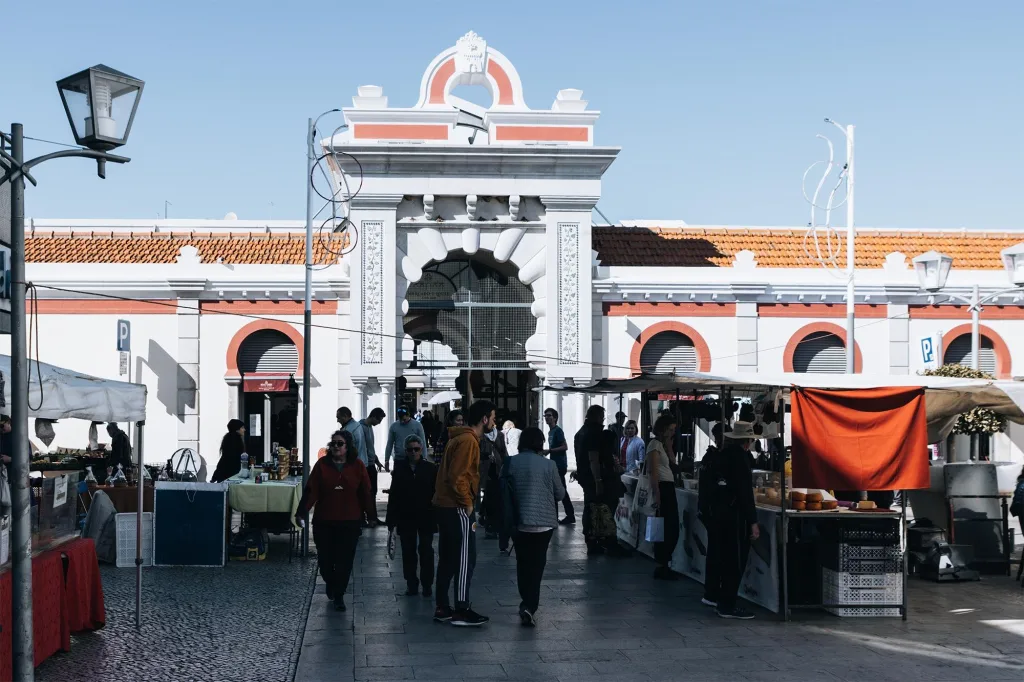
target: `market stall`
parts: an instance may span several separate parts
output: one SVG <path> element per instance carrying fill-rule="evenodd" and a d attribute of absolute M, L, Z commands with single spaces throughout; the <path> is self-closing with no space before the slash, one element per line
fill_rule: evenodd
<path fill-rule="evenodd" d="M 823 608 L 839 615 L 907 615 L 905 511 L 878 508 L 869 500 L 850 506 L 835 500 L 828 490 L 902 490 L 928 487 L 926 444 L 945 437 L 959 413 L 983 406 L 1023 424 L 1024 387 L 1017 383 L 923 377 L 871 377 L 863 375 L 742 374 L 730 375 L 694 374 L 644 375 L 629 379 L 600 381 L 589 387 L 551 386 L 546 389 L 580 393 L 641 394 L 645 408 L 641 416 L 645 426 L 653 420 L 647 405 L 668 396 L 674 412 L 697 409 L 699 401 L 712 401 L 726 424 L 735 419 L 740 399 L 746 401 L 743 409 L 775 400 L 770 420 L 759 413 L 753 418 L 782 437 L 788 413 L 792 415 L 794 475 L 780 465 L 757 482 L 756 499 L 761 538 L 752 546 L 739 595 L 788 618 L 792 608 Z M 696 513 L 697 480 L 679 475 L 676 489 L 680 518 L 680 539 L 671 562 L 672 569 L 702 582 L 708 536 Z M 619 539 L 646 554 L 653 554 L 653 546 L 643 541 L 646 518 L 636 515 L 632 498 L 637 479 L 623 475 L 627 490 L 615 514 Z M 693 438 L 679 440 L 693 449 Z M 793 490 L 793 482 L 806 488 Z"/>
<path fill-rule="evenodd" d="M 66 462 L 67 468 L 55 471 L 53 475 L 32 479 L 32 535 L 33 629 L 37 664 L 56 651 L 69 649 L 71 632 L 102 627 L 105 616 L 95 548 L 91 540 L 79 539 L 75 511 L 80 470 Z M 42 420 L 82 419 L 91 422 L 133 422 L 139 431 L 137 452 L 138 466 L 142 465 L 141 432 L 145 421 L 146 386 L 102 379 L 46 364 L 29 361 L 28 417 Z M 8 564 L 0 567 L 0 625 L 4 633 L 12 632 L 9 616 L 12 608 L 12 578 Z M 4 395 L 0 412 L 9 415 L 12 402 L 10 374 L 10 356 L 0 356 L 0 381 Z M 10 637 L 3 637 L 0 664 L 10 665 Z M 137 619 L 141 601 L 141 564 L 136 575 L 136 609 Z M 139 488 L 138 514 L 142 512 L 142 492 Z"/>

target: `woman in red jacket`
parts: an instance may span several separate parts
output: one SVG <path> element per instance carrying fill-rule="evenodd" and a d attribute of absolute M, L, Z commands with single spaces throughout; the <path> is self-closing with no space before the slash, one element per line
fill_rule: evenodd
<path fill-rule="evenodd" d="M 345 611 L 344 596 L 350 578 L 357 545 L 361 533 L 360 524 L 364 514 L 372 526 L 376 517 L 375 503 L 367 470 L 360 460 L 351 433 L 337 430 L 332 436 L 329 446 L 329 455 L 319 460 L 311 472 L 296 514 L 296 520 L 304 518 L 309 508 L 313 506 L 312 537 L 317 548 L 319 572 L 326 584 L 327 597 L 334 601 L 335 610 Z"/>

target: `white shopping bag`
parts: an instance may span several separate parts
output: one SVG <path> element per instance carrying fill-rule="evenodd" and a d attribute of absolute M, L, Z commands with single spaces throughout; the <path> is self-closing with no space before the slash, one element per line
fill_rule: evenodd
<path fill-rule="evenodd" d="M 664 541 L 664 534 L 665 530 L 663 517 L 649 516 L 647 520 L 645 536 L 645 541 L 652 543 Z"/>
<path fill-rule="evenodd" d="M 654 496 L 649 477 L 643 467 L 638 477 L 638 481 L 633 500 L 632 511 L 635 515 L 635 519 L 646 516 L 649 517 L 655 514 Z"/>

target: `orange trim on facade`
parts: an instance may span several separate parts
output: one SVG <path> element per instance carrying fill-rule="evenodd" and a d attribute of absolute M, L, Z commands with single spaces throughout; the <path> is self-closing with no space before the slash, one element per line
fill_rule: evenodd
<path fill-rule="evenodd" d="M 452 57 L 441 65 L 435 72 L 428 87 L 428 103 L 433 104 L 445 104 L 445 92 L 448 80 L 455 74 L 455 59 Z"/>
<path fill-rule="evenodd" d="M 355 124 L 353 136 L 358 139 L 428 140 L 447 140 L 449 129 L 446 125 L 400 124 Z"/>
<path fill-rule="evenodd" d="M 797 346 L 810 335 L 818 333 L 827 332 L 839 337 L 843 344 L 847 347 L 847 337 L 845 328 L 830 322 L 815 322 L 803 326 L 792 335 L 785 348 L 783 360 L 785 372 L 794 372 L 794 357 Z M 863 369 L 863 362 L 861 349 L 855 341 L 855 373 L 861 373 Z"/>
<path fill-rule="evenodd" d="M 298 354 L 298 367 L 304 367 L 304 349 L 303 338 L 300 332 L 292 325 L 284 322 L 273 320 L 256 320 L 242 327 L 232 338 L 227 348 L 225 365 L 226 369 L 225 378 L 239 378 L 241 375 L 238 369 L 238 353 L 241 346 L 247 337 L 258 331 L 267 330 L 274 330 L 283 333 L 295 344 Z"/>
<path fill-rule="evenodd" d="M 998 333 L 984 325 L 979 325 L 979 336 L 987 339 L 992 343 L 994 353 L 996 357 L 996 379 L 1012 379 L 1012 362 L 1008 346 Z M 961 336 L 971 336 L 971 324 L 961 324 L 943 333 L 943 353 L 948 345 Z"/>
<path fill-rule="evenodd" d="M 283 301 L 261 300 L 256 301 L 240 300 L 233 301 L 204 301 L 200 303 L 200 312 L 235 314 L 284 315 L 304 315 L 304 301 Z M 338 306 L 337 300 L 313 301 L 311 310 L 314 315 L 336 314 Z"/>
<path fill-rule="evenodd" d="M 967 306 L 955 305 L 945 305 L 941 306 L 910 306 L 909 315 L 911 319 L 955 320 L 960 319 L 970 319 L 971 314 Z M 998 320 L 1017 320 L 1024 319 L 1024 308 L 1013 306 L 996 306 L 991 304 L 982 307 L 981 319 Z"/>
<path fill-rule="evenodd" d="M 758 305 L 758 316 L 763 317 L 788 318 L 846 318 L 846 308 L 845 303 L 839 304 L 815 303 L 817 304 L 789 303 L 767 303 Z M 855 313 L 857 318 L 887 318 L 887 306 L 872 304 L 855 304 Z"/>
<path fill-rule="evenodd" d="M 42 299 L 38 301 L 37 313 L 42 314 L 83 315 L 101 315 L 105 314 L 116 315 L 172 315 L 176 314 L 177 299 L 172 299 L 156 301 L 92 299 Z"/>
<path fill-rule="evenodd" d="M 512 85 L 509 77 L 501 65 L 492 60 L 488 60 L 487 69 L 488 73 L 494 78 L 498 88 L 498 95 L 495 102 L 499 105 L 512 105 L 514 101 Z"/>
<path fill-rule="evenodd" d="M 735 303 L 701 303 L 679 302 L 617 302 L 615 303 L 604 303 L 603 308 L 604 315 L 611 317 L 623 316 L 646 317 L 730 317 L 735 316 Z"/>
<path fill-rule="evenodd" d="M 705 340 L 693 327 L 677 321 L 663 321 L 654 324 L 643 330 L 633 346 L 630 357 L 631 372 L 635 375 L 641 374 L 640 360 L 643 347 L 651 338 L 662 332 L 673 331 L 686 335 L 694 344 L 698 360 L 698 372 L 708 372 L 711 368 L 711 358 L 709 348 Z"/>
<path fill-rule="evenodd" d="M 541 141 L 564 142 L 587 142 L 589 138 L 589 129 L 585 127 L 553 126 L 523 126 L 501 125 L 495 127 L 495 140 L 500 141 Z"/>

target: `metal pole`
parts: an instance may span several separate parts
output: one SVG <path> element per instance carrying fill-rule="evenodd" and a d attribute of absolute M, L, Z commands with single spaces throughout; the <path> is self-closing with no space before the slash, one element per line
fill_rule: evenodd
<path fill-rule="evenodd" d="M 11 317 L 11 405 L 13 451 L 11 455 L 12 539 L 12 663 L 13 681 L 30 682 L 34 679 L 31 522 L 31 505 L 29 481 L 30 461 L 28 438 L 28 379 L 26 336 L 26 295 L 24 203 L 24 178 L 19 174 L 11 180 L 11 270 L 12 284 Z M 23 162 L 23 125 L 16 123 L 11 126 L 11 153 L 16 165 Z"/>
<path fill-rule="evenodd" d="M 135 560 L 136 568 L 135 622 L 136 630 L 140 630 L 141 626 L 142 581 L 143 549 L 144 485 L 143 468 L 144 464 L 143 449 L 143 436 L 144 422 L 136 422 L 136 448 L 137 470 L 136 474 L 137 488 L 136 541 L 136 556 Z"/>
<path fill-rule="evenodd" d="M 308 121 L 306 138 L 307 154 L 307 164 L 305 180 L 306 190 L 305 259 L 305 278 L 303 336 L 302 434 L 302 485 L 304 491 L 309 476 L 310 460 L 310 429 L 311 347 L 312 263 L 313 259 L 312 190 L 312 174 L 315 162 L 314 149 L 314 123 L 311 117 Z M 302 557 L 308 556 L 309 548 L 309 531 L 307 523 L 302 530 Z"/>
<path fill-rule="evenodd" d="M 979 285 L 975 284 L 972 289 L 971 324 L 971 368 L 977 372 L 980 368 L 980 315 L 981 309 L 980 300 L 980 289 Z M 979 458 L 980 442 L 980 434 L 970 434 L 970 461 L 977 461 Z"/>
<path fill-rule="evenodd" d="M 846 300 L 846 325 L 847 331 L 846 354 L 846 373 L 851 374 L 855 372 L 856 347 L 855 334 L 855 285 L 854 281 L 855 265 L 854 191 L 854 125 L 848 125 L 845 130 L 847 146 L 847 262 L 848 277 Z"/>

